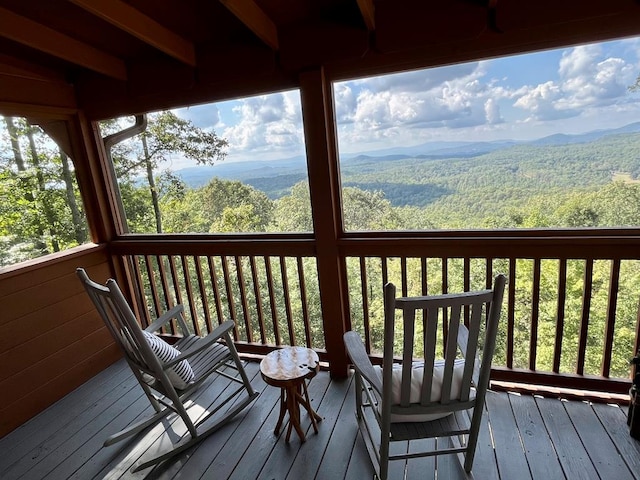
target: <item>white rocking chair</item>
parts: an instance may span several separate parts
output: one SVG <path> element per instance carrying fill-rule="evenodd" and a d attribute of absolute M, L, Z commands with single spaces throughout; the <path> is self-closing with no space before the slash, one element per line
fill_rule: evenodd
<path fill-rule="evenodd" d="M 234 321 L 226 321 L 205 337 L 190 334 L 183 315 L 183 307 L 179 305 L 171 309 L 143 330 L 114 279 L 109 279 L 104 286 L 89 279 L 84 269 L 78 268 L 76 272 L 117 344 L 121 348 L 128 363 L 153 407 L 156 413 L 149 418 L 142 420 L 111 436 L 103 444 L 107 446 L 139 433 L 175 412 L 184 421 L 189 433 L 170 449 L 146 460 L 140 460 L 132 469 L 133 473 L 166 460 L 188 449 L 217 430 L 241 411 L 258 395 L 252 388 L 229 333 L 234 327 Z M 219 399 L 211 410 L 196 422 L 192 420 L 183 402 L 215 372 L 240 385 L 223 398 Z M 171 321 L 175 318 L 183 336 L 174 345 L 170 345 L 153 333 Z M 227 410 L 222 409 L 244 391 L 244 397 L 236 402 Z"/>
<path fill-rule="evenodd" d="M 387 480 L 389 461 L 444 454 L 458 454 L 466 472 L 471 472 L 489 378 L 506 277 L 497 275 L 493 289 L 481 291 L 397 299 L 395 286 L 389 282 L 384 289 L 385 315 L 383 365 L 382 370 L 372 365 L 359 334 L 352 331 L 345 333 L 344 338 L 346 348 L 355 369 L 356 395 L 356 415 L 361 433 L 379 479 Z M 426 438 L 450 439 L 445 442 L 436 442 L 437 447 L 408 453 L 406 448 L 391 454 L 390 444 Z M 448 333 L 443 360 L 436 360 L 436 336 L 439 323 L 448 318 Z M 396 310 L 401 310 L 403 315 L 403 342 L 396 352 L 394 348 Z M 420 346 L 420 362 L 415 361 L 414 349 L 417 342 Z M 463 320 L 465 311 L 469 311 L 468 326 Z M 402 359 L 402 364 L 394 363 L 394 359 Z M 482 358 L 477 358 L 480 349 Z"/>

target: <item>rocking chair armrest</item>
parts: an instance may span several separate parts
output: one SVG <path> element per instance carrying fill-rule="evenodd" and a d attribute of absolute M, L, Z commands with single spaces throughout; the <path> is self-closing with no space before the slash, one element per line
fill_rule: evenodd
<path fill-rule="evenodd" d="M 183 312 L 184 310 L 182 305 L 178 304 L 163 314 L 150 324 L 150 325 L 144 329 L 149 332 L 154 332 L 158 330 L 162 327 L 169 323 L 173 318 L 177 319 L 179 328 L 183 335 L 188 335 L 189 331 L 183 316 Z"/>
<path fill-rule="evenodd" d="M 168 368 L 206 349 L 219 340 L 224 337 L 226 341 L 230 341 L 229 332 L 235 327 L 235 322 L 231 320 L 227 320 L 221 324 L 209 334 L 201 338 L 191 347 L 181 352 L 181 354 L 163 365 L 163 368 Z"/>
<path fill-rule="evenodd" d="M 380 394 L 382 394 L 382 383 L 380 378 L 373 366 L 366 351 L 365 347 L 359 334 L 353 331 L 349 331 L 344 334 L 343 338 L 347 352 L 356 371 L 358 373 L 367 380 L 376 391 Z"/>

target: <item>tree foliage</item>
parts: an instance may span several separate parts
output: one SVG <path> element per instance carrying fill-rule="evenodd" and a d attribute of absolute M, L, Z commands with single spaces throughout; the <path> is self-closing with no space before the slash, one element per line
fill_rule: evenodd
<path fill-rule="evenodd" d="M 24 118 L 3 117 L 0 123 L 0 265 L 10 264 L 52 253 L 83 243 L 87 240 L 87 229 L 76 182 L 72 174 L 73 167 L 65 153 L 39 127 L 29 124 Z"/>
<path fill-rule="evenodd" d="M 211 165 L 224 159 L 226 155 L 227 140 L 218 137 L 214 132 L 196 127 L 192 122 L 181 118 L 171 111 L 164 111 L 147 115 L 147 128 L 133 139 L 117 147 L 112 154 L 121 187 L 125 184 L 139 183 L 140 175 L 144 175 L 155 219 L 155 228 L 142 231 L 163 232 L 162 215 L 160 204 L 160 196 L 156 176 L 162 175 L 166 183 L 174 181 L 174 190 L 184 185 L 178 178 L 172 175 L 169 169 L 159 172 L 161 165 L 171 160 L 172 157 L 180 156 L 193 161 L 199 165 Z M 112 121 L 104 124 L 105 131 L 123 129 L 122 122 Z M 140 225 L 136 223 L 128 227 L 134 232 L 140 232 Z M 124 200 L 125 211 L 129 203 Z"/>
<path fill-rule="evenodd" d="M 472 158 L 421 158 L 383 162 L 363 161 L 343 167 L 342 207 L 345 229 L 352 231 L 374 231 L 473 228 L 516 228 L 637 226 L 640 215 L 640 134 L 626 134 L 577 145 L 516 146 Z M 206 165 L 224 158 L 226 141 L 167 112 L 150 115 L 147 132 L 115 147 L 112 154 L 130 231 L 179 233 L 312 232 L 314 228 L 307 175 L 288 175 L 273 183 L 275 190 L 268 192 L 239 181 L 213 178 L 203 187 L 191 188 L 166 165 L 178 154 Z M 37 128 L 19 119 L 5 119 L 0 146 L 0 264 L 12 263 L 76 245 L 86 239 L 86 228 L 69 158 Z M 566 267 L 566 297 L 563 313 L 560 372 L 575 372 L 581 329 L 586 329 L 585 373 L 598 374 L 602 366 L 612 264 L 603 260 L 594 261 L 591 291 L 585 289 L 586 260 L 568 260 Z M 536 344 L 536 369 L 552 370 L 558 322 L 559 260 L 541 260 L 539 298 L 533 298 L 534 260 L 517 259 L 514 299 L 513 366 L 528 369 L 530 345 Z M 374 351 L 382 348 L 382 260 L 387 278 L 399 284 L 404 280 L 409 293 L 422 293 L 421 259 L 409 259 L 404 267 L 399 260 L 368 258 L 347 260 L 353 328 L 365 330 L 365 315 L 361 305 L 368 305 L 367 322 Z M 622 262 L 614 332 L 613 376 L 624 376 L 635 338 L 640 261 Z M 450 291 L 465 288 L 461 280 L 468 267 L 472 288 L 483 288 L 486 275 L 484 260 L 472 261 L 467 268 L 460 259 L 429 258 L 425 264 L 429 293 L 440 293 L 445 270 Z M 284 279 L 292 286 L 302 283 L 281 257 L 270 273 L 275 280 L 274 292 L 247 289 L 248 305 L 256 309 L 254 295 L 266 295 L 262 301 L 289 296 L 291 306 L 279 300 L 273 311 L 281 318 L 301 317 L 303 300 L 300 284 L 284 293 Z M 309 332 L 296 322 L 290 334 L 300 342 L 309 333 L 318 348 L 322 348 L 322 316 L 314 258 L 302 259 L 312 326 Z M 226 265 L 233 279 L 239 269 L 253 269 L 262 283 L 267 279 L 266 266 L 245 265 L 247 258 L 235 258 Z M 507 357 L 507 329 L 503 326 L 499 332 L 496 361 L 505 364 Z M 505 259 L 493 259 L 493 272 L 509 272 Z M 275 329 L 267 333 L 273 341 L 293 341 L 282 332 L 277 340 Z M 588 326 L 583 323 L 583 309 L 587 301 L 590 306 Z M 124 127 L 114 122 L 103 125 L 106 132 Z M 368 291 L 361 290 L 363 271 Z M 537 336 L 532 336 L 534 319 L 537 323 Z M 227 295 L 225 284 L 217 289 Z"/>

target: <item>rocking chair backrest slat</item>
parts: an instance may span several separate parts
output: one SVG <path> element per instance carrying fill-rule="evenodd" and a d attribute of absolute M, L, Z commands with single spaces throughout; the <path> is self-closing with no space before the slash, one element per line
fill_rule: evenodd
<path fill-rule="evenodd" d="M 432 392 L 432 382 L 431 380 L 435 362 L 435 348 L 424 351 L 424 365 L 422 382 L 421 403 L 426 401 L 431 398 Z M 423 345 L 435 345 L 437 341 L 437 328 L 438 324 L 437 320 L 438 312 L 435 308 L 428 310 L 423 310 L 423 319 L 426 315 L 426 324 L 422 329 L 426 333 L 423 338 Z"/>
<path fill-rule="evenodd" d="M 145 373 L 152 374 L 153 376 L 162 375 L 162 367 L 145 338 L 135 316 L 114 279 L 109 279 L 104 286 L 89 279 L 85 272 L 81 270 L 78 274 L 84 283 L 88 294 L 92 300 L 114 340 L 121 349 L 132 366 Z"/>
<path fill-rule="evenodd" d="M 474 377 L 474 371 L 477 369 L 478 339 L 483 322 L 483 313 L 485 313 L 486 303 L 478 302 L 471 305 L 470 311 L 469 328 L 464 328 L 464 333 L 457 342 L 466 359 L 464 370 L 461 386 L 460 398 L 463 402 L 469 399 L 471 386 L 472 384 L 477 385 L 477 378 Z"/>
<path fill-rule="evenodd" d="M 450 402 L 453 375 L 454 371 L 454 362 L 457 356 L 457 339 L 461 316 L 461 306 L 458 305 L 451 309 L 451 313 L 449 318 L 447 342 L 444 355 L 445 359 L 441 395 L 441 403 L 446 404 Z M 430 399 L 423 398 L 421 404 L 427 405 Z M 433 349 L 436 349 L 434 344 Z"/>
<path fill-rule="evenodd" d="M 405 333 L 404 338 L 403 353 L 401 399 L 401 405 L 407 407 L 410 403 L 410 398 L 412 371 L 413 351 L 413 342 L 415 322 L 415 311 L 405 310 L 403 313 L 403 321 Z"/>

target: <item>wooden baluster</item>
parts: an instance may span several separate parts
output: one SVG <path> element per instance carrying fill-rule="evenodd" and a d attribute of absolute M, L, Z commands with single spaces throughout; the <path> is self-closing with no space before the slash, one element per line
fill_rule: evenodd
<path fill-rule="evenodd" d="M 566 300 L 567 266 L 567 260 L 562 258 L 559 262 L 558 285 L 558 293 L 556 331 L 552 371 L 558 374 L 560 370 L 562 351 L 562 344 L 564 329 L 565 308 Z"/>
<path fill-rule="evenodd" d="M 206 290 L 202 267 L 201 262 L 201 257 L 197 256 L 194 259 L 195 264 L 198 283 L 202 304 L 205 319 L 205 323 L 207 328 L 207 333 L 210 333 L 213 329 L 211 318 L 209 303 L 209 296 Z"/>
<path fill-rule="evenodd" d="M 185 292 L 187 296 L 189 306 L 189 310 L 191 315 L 191 319 L 194 331 L 197 335 L 201 335 L 201 329 L 199 324 L 195 301 L 193 294 L 192 284 L 189 269 L 187 256 L 180 255 L 183 273 L 183 277 L 185 286 Z"/>
<path fill-rule="evenodd" d="M 444 294 L 448 293 L 449 278 L 448 275 L 448 258 L 444 256 L 441 260 L 442 286 L 442 293 Z M 445 308 L 442 312 L 442 331 L 443 335 L 442 340 L 443 352 L 446 347 L 447 340 L 448 336 L 449 325 L 448 318 L 448 312 Z"/>
<path fill-rule="evenodd" d="M 213 257 L 209 256 L 207 259 L 209 269 L 209 273 L 214 296 L 214 300 L 217 318 L 218 318 L 218 324 L 222 324 L 225 319 L 222 309 L 222 304 L 218 284 L 218 277 L 216 271 L 215 263 Z"/>
<path fill-rule="evenodd" d="M 232 320 L 236 323 L 234 330 L 234 341 L 238 341 L 239 336 L 236 312 L 234 298 L 230 278 L 229 269 L 226 256 L 221 256 L 221 261 L 223 272 L 224 283 L 227 296 L 227 300 L 230 316 Z"/>
<path fill-rule="evenodd" d="M 428 278 L 427 261 L 426 257 L 422 257 L 420 260 L 421 264 L 421 295 L 425 296 L 428 295 Z"/>
<path fill-rule="evenodd" d="M 369 317 L 369 308 L 368 285 L 366 262 L 366 257 L 359 257 L 360 268 L 361 288 L 362 305 L 364 338 L 366 351 L 369 353 L 371 352 L 371 337 Z"/>
<path fill-rule="evenodd" d="M 257 316 L 260 332 L 261 343 L 264 345 L 267 343 L 266 336 L 266 331 L 264 321 L 264 316 L 263 307 L 260 288 L 260 280 L 258 274 L 255 258 L 252 254 L 249 258 L 253 284 L 254 290 L 254 295 L 256 304 L 256 308 Z"/>
<path fill-rule="evenodd" d="M 288 277 L 286 265 L 286 257 L 280 255 L 280 264 L 281 276 L 283 287 L 283 291 L 285 306 L 286 319 L 287 321 L 290 345 L 292 346 L 296 346 L 295 332 L 292 315 L 291 306 L 289 287 Z"/>
<path fill-rule="evenodd" d="M 620 259 L 616 259 L 611 262 L 611 269 L 608 295 L 607 316 L 606 324 L 604 334 L 604 346 L 603 359 L 601 369 L 601 376 L 608 378 L 610 374 L 611 360 L 613 349 L 613 344 L 615 328 L 615 318 L 616 314 L 620 274 Z"/>
<path fill-rule="evenodd" d="M 589 319 L 591 303 L 592 286 L 593 276 L 593 259 L 590 258 L 585 261 L 584 283 L 583 294 L 582 314 L 581 318 L 578 349 L 578 355 L 576 367 L 576 372 L 579 376 L 584 374 L 584 366 L 586 357 L 586 353 L 588 334 Z"/>
<path fill-rule="evenodd" d="M 406 297 L 408 295 L 407 272 L 407 260 L 404 256 L 400 258 L 401 268 L 401 286 L 402 296 Z"/>
<path fill-rule="evenodd" d="M 303 257 L 297 257 L 297 265 L 299 284 L 301 302 L 302 312 L 302 318 L 304 327 L 306 344 L 307 348 L 312 348 L 313 344 L 312 333 L 310 327 L 309 314 L 308 310 L 306 288 L 302 258 Z"/>
<path fill-rule="evenodd" d="M 513 368 L 514 346 L 515 307 L 515 294 L 516 272 L 516 259 L 510 257 L 509 262 L 509 279 L 508 296 L 507 319 L 507 354 L 506 363 L 508 368 Z"/>
<path fill-rule="evenodd" d="M 275 295 L 274 283 L 270 257 L 266 256 L 265 255 L 264 260 L 267 279 L 267 284 L 269 295 L 270 307 L 272 318 L 274 336 L 275 344 L 278 346 L 282 345 L 282 340 L 279 327 L 277 305 Z"/>
<path fill-rule="evenodd" d="M 470 280 L 471 273 L 470 258 L 466 256 L 463 260 L 463 291 L 471 291 L 471 278 Z M 463 311 L 463 315 L 464 325 L 468 327 L 469 326 L 470 310 L 470 306 L 465 304 Z"/>
<path fill-rule="evenodd" d="M 178 282 L 178 278 L 177 269 L 175 263 L 175 259 L 173 255 L 169 255 L 168 257 L 171 275 L 172 277 L 172 283 L 177 304 L 183 304 L 183 300 L 181 290 Z"/>
<path fill-rule="evenodd" d="M 145 255 L 144 258 L 148 280 L 154 311 L 155 316 L 158 317 L 163 313 L 156 285 L 154 272 L 152 266 L 152 257 L 148 255 Z"/>
<path fill-rule="evenodd" d="M 541 260 L 537 257 L 534 261 L 533 276 L 532 295 L 531 318 L 530 346 L 529 349 L 529 370 L 536 371 L 537 346 L 538 335 L 539 313 L 540 285 L 541 269 Z"/>
<path fill-rule="evenodd" d="M 133 254 L 131 263 L 134 271 L 134 276 L 133 280 L 135 283 L 134 288 L 137 293 L 135 296 L 136 300 L 139 319 L 143 327 L 143 328 L 149 325 L 151 321 L 149 310 L 146 301 L 145 289 L 143 284 L 142 275 L 140 269 L 140 263 L 143 257 Z"/>
<path fill-rule="evenodd" d="M 240 256 L 234 256 L 234 260 L 236 267 L 236 273 L 240 297 L 240 301 L 243 313 L 244 320 L 246 341 L 253 344 L 253 333 L 247 300 L 246 289 L 246 284 L 243 271 L 242 260 Z"/>
<path fill-rule="evenodd" d="M 170 290 L 167 279 L 167 274 L 165 264 L 165 257 L 157 254 L 156 258 L 160 280 L 160 283 L 162 287 L 162 290 L 165 301 L 165 306 L 166 310 L 171 309 L 175 304 L 170 294 Z M 171 334 L 176 335 L 176 321 L 174 318 L 170 323 Z"/>

